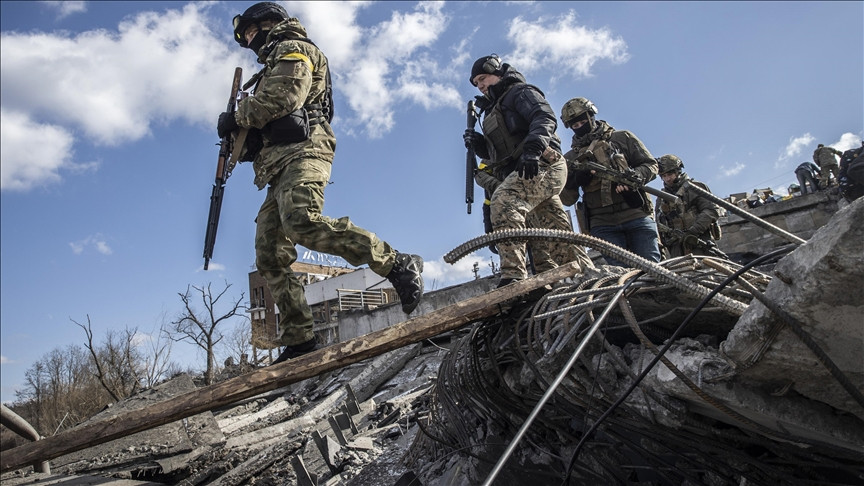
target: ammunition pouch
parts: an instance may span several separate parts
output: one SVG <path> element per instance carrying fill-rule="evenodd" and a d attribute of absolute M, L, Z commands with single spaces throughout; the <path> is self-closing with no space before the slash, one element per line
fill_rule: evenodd
<path fill-rule="evenodd" d="M 255 160 L 263 147 L 263 140 L 261 130 L 256 128 L 249 128 L 243 147 L 239 147 L 240 153 L 238 159 L 241 162 L 251 162 Z"/>
<path fill-rule="evenodd" d="M 628 190 L 622 192 L 621 195 L 624 199 L 625 203 L 631 208 L 641 208 L 645 205 L 646 201 L 643 197 L 642 191 L 631 187 L 629 187 Z"/>
<path fill-rule="evenodd" d="M 709 228 L 709 233 L 712 239 L 716 241 L 721 238 L 722 232 L 720 225 L 717 221 L 713 221 Z"/>

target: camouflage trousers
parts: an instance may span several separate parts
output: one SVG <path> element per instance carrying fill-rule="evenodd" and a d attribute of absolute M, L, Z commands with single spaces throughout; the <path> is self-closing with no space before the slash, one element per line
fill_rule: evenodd
<path fill-rule="evenodd" d="M 515 172 L 509 174 L 493 193 L 491 200 L 491 219 L 493 230 L 516 229 L 523 229 L 527 227 L 572 231 L 572 225 L 564 210 L 558 195 L 564 186 L 566 179 L 566 167 L 563 157 L 556 162 L 550 164 L 541 159 L 539 173 L 534 179 L 528 180 L 522 178 Z M 583 247 L 570 244 L 557 242 L 553 243 L 537 241 L 531 244 L 533 261 L 537 272 L 545 271 L 571 261 L 579 261 L 583 269 L 592 265 Z M 499 254 L 502 278 L 525 279 L 528 275 L 526 261 L 526 242 L 505 242 L 496 245 Z"/>
<path fill-rule="evenodd" d="M 833 174 L 835 181 L 839 181 L 839 164 L 823 164 L 820 169 L 819 182 L 821 188 L 826 188 L 830 186 L 831 180 L 831 174 Z M 802 190 L 803 193 L 803 187 Z"/>
<path fill-rule="evenodd" d="M 396 251 L 374 234 L 353 224 L 348 217 L 333 219 L 321 214 L 324 202 L 324 190 L 330 175 L 330 162 L 316 159 L 293 160 L 270 182 L 265 199 L 258 213 L 255 239 L 256 265 L 259 272 L 265 279 L 279 309 L 279 339 L 283 345 L 296 345 L 314 338 L 312 313 L 306 300 L 303 285 L 289 266 L 297 260 L 296 244 L 320 252 L 342 257 L 352 265 L 368 264 L 371 270 L 385 277 L 394 265 Z"/>

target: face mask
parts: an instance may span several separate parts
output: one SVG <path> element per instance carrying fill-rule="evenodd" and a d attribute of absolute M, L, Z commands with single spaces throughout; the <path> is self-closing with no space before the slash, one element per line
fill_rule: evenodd
<path fill-rule="evenodd" d="M 593 119 L 588 116 L 588 121 L 578 128 L 573 131 L 577 137 L 582 137 L 588 134 L 594 127 Z M 577 122 L 580 118 L 581 119 L 583 115 L 576 119 Z"/>
<path fill-rule="evenodd" d="M 258 32 L 249 44 L 250 49 L 257 53 L 264 44 L 266 40 L 269 30 L 259 30 Z"/>

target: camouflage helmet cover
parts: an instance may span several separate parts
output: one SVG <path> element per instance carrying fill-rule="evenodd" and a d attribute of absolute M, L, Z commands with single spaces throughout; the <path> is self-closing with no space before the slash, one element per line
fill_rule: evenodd
<path fill-rule="evenodd" d="M 249 7 L 243 14 L 235 16 L 233 20 L 234 34 L 234 39 L 242 47 L 249 47 L 244 34 L 249 26 L 265 20 L 281 21 L 289 18 L 287 10 L 280 5 L 274 2 L 259 2 Z"/>
<path fill-rule="evenodd" d="M 663 174 L 673 172 L 679 172 L 683 170 L 684 165 L 680 158 L 676 156 L 671 154 L 661 156 L 658 160 L 658 164 L 659 168 L 658 173 Z"/>
<path fill-rule="evenodd" d="M 569 127 L 571 122 L 578 117 L 586 113 L 590 116 L 596 115 L 598 111 L 595 105 L 590 100 L 580 97 L 579 97 L 568 100 L 562 108 L 561 115 L 561 119 L 565 126 Z"/>

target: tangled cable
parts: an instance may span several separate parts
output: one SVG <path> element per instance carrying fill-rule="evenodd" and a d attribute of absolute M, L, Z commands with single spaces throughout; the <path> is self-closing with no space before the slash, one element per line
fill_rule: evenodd
<path fill-rule="evenodd" d="M 530 234 L 490 234 L 464 244 L 444 257 L 451 264 L 473 250 L 506 238 L 547 238 L 587 245 L 639 269 L 612 275 L 592 270 L 570 283 L 563 283 L 536 302 L 518 302 L 495 317 L 475 325 L 453 348 L 442 364 L 431 399 L 428 420 L 406 456 L 406 462 L 427 473 L 444 467 L 444 461 L 464 453 L 479 471 L 496 462 L 515 431 L 549 388 L 547 377 L 555 375 L 594 322 L 595 313 L 606 308 L 627 279 L 638 273 L 602 328 L 603 337 L 587 341 L 588 351 L 581 357 L 526 434 L 511 467 L 504 470 L 510 481 L 532 480 L 536 484 L 601 484 L 653 481 L 659 484 L 741 484 L 799 484 L 803 483 L 848 484 L 864 478 L 860 454 L 830 445 L 801 439 L 754 423 L 700 392 L 705 383 L 722 381 L 734 372 L 724 362 L 695 380 L 679 376 L 705 403 L 746 428 L 716 427 L 711 421 L 686 412 L 686 403 L 660 394 L 642 384 L 642 378 L 661 360 L 674 373 L 674 365 L 663 357 L 670 346 L 685 341 L 695 349 L 707 346 L 712 328 L 717 337 L 725 335 L 755 295 L 763 292 L 771 278 L 748 267 L 709 257 L 682 257 L 655 264 L 589 236 L 549 230 L 527 230 Z M 652 300 L 658 295 L 675 299 L 674 306 L 658 308 Z M 769 256 L 775 259 L 793 249 L 789 246 Z M 656 341 L 667 341 L 661 350 L 652 343 Z M 643 359 L 647 349 L 655 359 Z M 476 472 L 472 482 L 484 479 Z"/>

